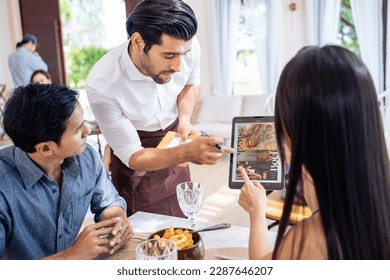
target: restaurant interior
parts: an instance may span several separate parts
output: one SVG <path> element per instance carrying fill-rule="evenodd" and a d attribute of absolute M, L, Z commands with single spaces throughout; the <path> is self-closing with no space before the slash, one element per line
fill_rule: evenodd
<path fill-rule="evenodd" d="M 276 1 L 259 1 L 265 5 L 256 12 L 264 14 L 264 21 L 255 21 L 249 11 L 254 1 L 247 0 L 225 1 L 238 3 L 234 5 L 220 5 L 225 9 L 223 13 L 214 12 L 218 7 L 206 0 L 185 0 L 195 11 L 199 25 L 197 35 L 202 49 L 201 64 L 201 97 L 194 111 L 193 123 L 210 134 L 223 137 L 227 146 L 231 146 L 232 118 L 236 116 L 249 115 L 273 115 L 273 99 L 280 73 L 285 65 L 299 49 L 306 45 L 347 44 L 351 38 L 344 39 L 345 34 L 340 33 L 340 10 L 345 8 L 343 1 L 280 0 Z M 36 35 L 39 41 L 39 53 L 47 63 L 54 83 L 70 85 L 70 79 L 68 75 L 67 46 L 65 48 L 64 26 L 61 22 L 61 1 L 29 0 L 0 0 L 0 7 L 0 68 L 0 122 L 7 97 L 14 87 L 7 61 L 9 56 L 15 49 L 16 44 L 27 32 Z M 218 231 L 202 233 L 206 253 L 205 259 L 222 259 L 231 257 L 248 258 L 247 246 L 250 222 L 248 214 L 238 205 L 240 190 L 229 188 L 229 166 L 232 158 L 226 152 L 216 165 L 200 165 L 189 163 L 192 181 L 202 183 L 204 190 L 203 205 L 196 218 L 198 228 L 228 222 L 232 227 L 226 231 L 225 241 L 222 245 Z M 384 125 L 386 141 L 389 148 L 390 109 L 388 100 L 390 80 L 389 69 L 390 56 L 386 54 L 390 47 L 387 13 L 387 2 L 378 0 L 352 11 L 353 15 L 355 35 L 354 40 L 358 40 L 359 54 L 370 70 L 376 87 Z M 135 230 L 135 237 L 141 240 L 152 232 L 169 226 L 173 223 L 177 226 L 187 226 L 187 220 L 144 213 L 136 213 L 130 220 Z M 108 154 L 105 149 L 107 143 L 98 126 L 90 109 L 85 93 L 85 88 L 78 88 L 87 120 L 91 122 L 92 132 L 87 141 L 99 152 L 103 160 L 109 161 Z M 283 208 L 284 189 L 271 192 L 267 204 L 267 217 L 270 230 L 276 233 Z M 290 220 L 291 226 L 312 214 L 305 203 L 299 203 L 293 210 Z M 244 38 L 241 42 L 236 38 L 243 28 L 231 18 L 244 19 L 243 12 L 246 8 L 246 28 L 252 31 L 249 42 Z M 250 67 L 255 67 L 255 78 L 248 74 L 251 69 L 233 71 L 241 66 L 239 61 L 246 63 L 254 57 L 242 57 L 247 52 L 256 55 L 255 63 L 251 63 Z M 121 3 L 123 10 L 120 16 L 123 22 L 139 0 L 126 0 Z M 7 136 L 0 123 L 0 149 L 13 144 Z M 134 250 L 136 240 L 119 256 L 107 258 L 126 259 L 126 250 Z M 81 229 L 94 222 L 92 214 L 88 213 Z M 261 30 L 266 30 L 263 37 L 254 35 L 256 26 Z M 254 81 L 241 81 L 240 71 Z M 126 31 L 123 25 L 121 39 L 126 40 Z M 352 27 L 347 24 L 347 29 Z"/>

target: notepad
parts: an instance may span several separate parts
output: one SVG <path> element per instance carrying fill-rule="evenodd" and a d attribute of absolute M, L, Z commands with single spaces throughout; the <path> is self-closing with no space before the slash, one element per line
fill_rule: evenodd
<path fill-rule="evenodd" d="M 169 143 L 166 148 L 171 148 L 176 147 L 182 144 L 183 144 L 181 138 L 182 137 L 174 137 Z M 192 141 L 191 139 L 188 139 L 184 142 L 187 143 L 188 143 Z"/>
<path fill-rule="evenodd" d="M 177 132 L 171 131 L 169 131 L 164 137 L 161 141 L 156 148 L 160 149 L 164 149 L 177 147 L 183 144 L 185 144 L 191 142 L 194 137 L 194 135 L 189 135 L 185 143 L 182 143 L 181 136 L 181 134 Z M 178 165 L 184 167 L 188 165 L 188 164 L 189 163 L 185 162 Z"/>

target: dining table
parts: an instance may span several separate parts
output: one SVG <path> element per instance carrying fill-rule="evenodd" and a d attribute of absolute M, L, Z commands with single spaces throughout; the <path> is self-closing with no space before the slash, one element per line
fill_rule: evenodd
<path fill-rule="evenodd" d="M 112 255 L 104 254 L 100 255 L 97 259 L 112 260 L 135 260 L 135 248 L 141 241 L 147 239 L 150 234 L 157 231 L 171 227 L 178 228 L 189 228 L 189 221 L 188 219 L 164 215 L 139 211 L 128 217 L 128 219 L 134 231 L 134 237 L 125 244 L 116 252 Z M 248 259 L 248 250 L 249 228 L 232 225 L 230 228 L 219 230 L 203 232 L 199 233 L 202 237 L 205 249 L 205 255 L 204 259 L 208 260 L 219 259 L 228 259 L 232 260 L 243 259 Z M 202 221 L 196 221 L 195 229 L 201 229 L 216 224 Z"/>

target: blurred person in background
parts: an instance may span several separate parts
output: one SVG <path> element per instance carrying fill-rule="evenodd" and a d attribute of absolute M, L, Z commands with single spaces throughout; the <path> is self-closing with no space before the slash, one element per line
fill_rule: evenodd
<path fill-rule="evenodd" d="M 30 81 L 32 83 L 49 84 L 51 84 L 52 83 L 51 76 L 47 71 L 40 69 L 35 71 L 34 71 L 31 76 Z"/>
<path fill-rule="evenodd" d="M 8 61 L 11 74 L 14 84 L 14 88 L 21 86 L 27 85 L 30 81 L 32 73 L 36 70 L 42 69 L 40 70 L 48 71 L 48 67 L 44 60 L 40 57 L 36 49 L 38 45 L 38 41 L 35 35 L 31 34 L 26 34 L 21 41 L 16 44 L 16 50 L 9 57 Z"/>

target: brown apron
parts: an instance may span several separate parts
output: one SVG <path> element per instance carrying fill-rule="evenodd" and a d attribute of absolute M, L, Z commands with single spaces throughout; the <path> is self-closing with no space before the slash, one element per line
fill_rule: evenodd
<path fill-rule="evenodd" d="M 122 163 L 120 159 L 115 156 L 111 149 L 111 170 L 112 180 L 119 193 L 127 201 L 127 215 L 129 216 L 138 211 L 141 211 L 180 217 L 185 217 L 179 206 L 176 194 L 176 187 L 180 182 L 190 181 L 190 176 L 189 167 L 174 166 L 154 171 L 143 172 L 132 170 Z M 143 147 L 146 148 L 156 147 L 168 131 L 177 131 L 178 119 L 164 130 L 154 131 L 156 132 L 137 131 Z"/>

